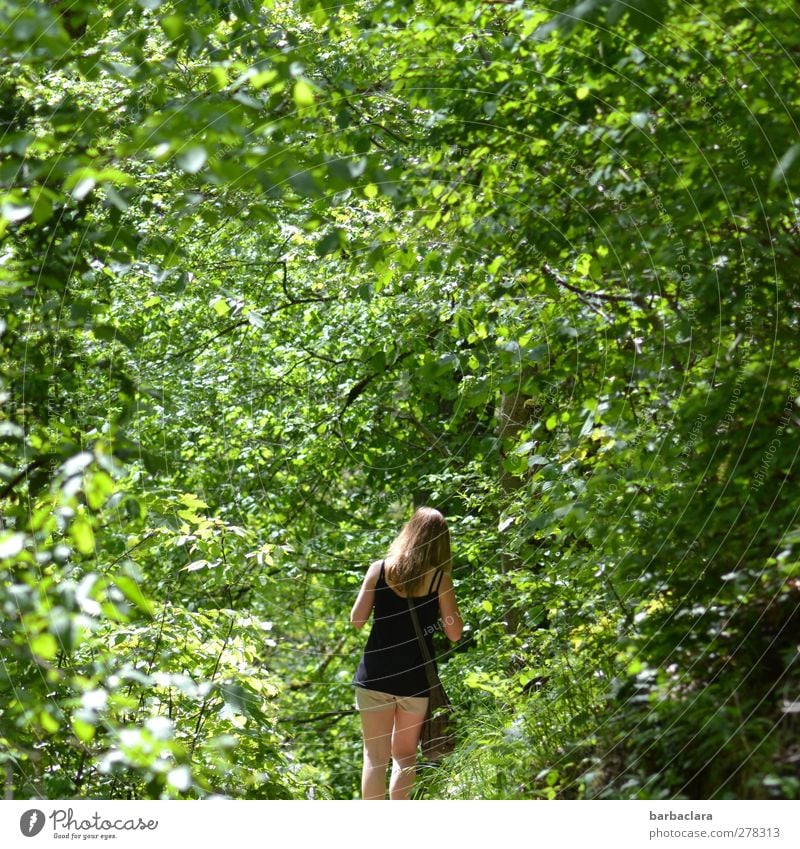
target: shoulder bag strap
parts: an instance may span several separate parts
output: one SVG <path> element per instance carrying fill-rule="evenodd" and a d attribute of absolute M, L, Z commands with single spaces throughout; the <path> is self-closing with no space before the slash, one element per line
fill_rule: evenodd
<path fill-rule="evenodd" d="M 424 662 L 425 670 L 429 688 L 433 689 L 438 683 L 438 677 L 435 671 L 428 646 L 423 636 L 416 610 L 411 597 L 407 597 L 409 609 L 414 626 Z"/>

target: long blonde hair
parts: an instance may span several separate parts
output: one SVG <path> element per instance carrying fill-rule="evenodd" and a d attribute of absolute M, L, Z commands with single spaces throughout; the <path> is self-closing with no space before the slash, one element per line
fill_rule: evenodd
<path fill-rule="evenodd" d="M 441 569 L 445 572 L 451 572 L 451 554 L 449 530 L 445 518 L 438 510 L 428 507 L 419 507 L 389 547 L 386 557 L 386 575 L 391 584 L 401 590 L 406 595 L 412 595 L 418 591 L 425 576 L 429 570 Z"/>

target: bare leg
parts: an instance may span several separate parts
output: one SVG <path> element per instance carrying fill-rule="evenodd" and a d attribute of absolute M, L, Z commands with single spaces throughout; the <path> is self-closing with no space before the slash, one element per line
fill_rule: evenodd
<path fill-rule="evenodd" d="M 403 800 L 408 799 L 415 779 L 416 763 L 416 756 L 421 728 L 425 717 L 424 713 L 410 713 L 396 708 L 394 716 L 394 728 L 391 740 L 391 753 L 393 761 L 393 766 L 390 785 L 390 800 Z"/>
<path fill-rule="evenodd" d="M 394 706 L 390 704 L 387 708 L 360 710 L 364 743 L 364 758 L 362 772 L 362 800 L 386 799 L 386 773 L 391 753 L 392 731 L 394 716 Z"/>

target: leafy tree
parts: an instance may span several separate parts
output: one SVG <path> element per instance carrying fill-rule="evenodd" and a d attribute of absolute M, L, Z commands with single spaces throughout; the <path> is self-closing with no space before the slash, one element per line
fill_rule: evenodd
<path fill-rule="evenodd" d="M 448 515 L 455 539 L 456 583 L 470 625 L 459 647 L 440 646 L 442 675 L 463 708 L 461 746 L 449 763 L 421 774 L 420 793 L 450 797 L 794 797 L 792 706 L 797 700 L 798 526 L 790 496 L 798 448 L 800 361 L 796 356 L 797 153 L 794 14 L 788 3 L 767 3 L 760 18 L 739 3 L 559 2 L 546 9 L 495 2 L 220 3 L 148 2 L 129 7 L 80 0 L 3 6 L 0 120 L 1 463 L 0 599 L 3 603 L 0 752 L 14 794 L 59 797 L 351 797 L 356 793 L 360 743 L 349 683 L 362 637 L 349 632 L 345 615 L 367 562 L 379 555 L 413 504 L 432 503 Z"/>

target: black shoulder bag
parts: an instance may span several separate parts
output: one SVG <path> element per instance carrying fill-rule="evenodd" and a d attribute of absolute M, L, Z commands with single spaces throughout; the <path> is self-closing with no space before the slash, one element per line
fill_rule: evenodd
<path fill-rule="evenodd" d="M 420 733 L 420 744 L 424 758 L 432 761 L 438 761 L 453 751 L 456 743 L 454 709 L 441 684 L 420 626 L 415 607 L 410 597 L 406 597 L 423 658 L 429 689 L 429 697 L 427 713 Z"/>

